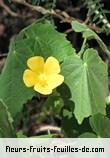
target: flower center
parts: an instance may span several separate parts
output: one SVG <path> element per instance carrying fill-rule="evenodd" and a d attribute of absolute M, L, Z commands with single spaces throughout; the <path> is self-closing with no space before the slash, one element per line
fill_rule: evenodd
<path fill-rule="evenodd" d="M 42 72 L 39 76 L 39 81 L 42 87 L 48 86 L 47 85 L 47 79 L 45 74 L 43 73 Z"/>
<path fill-rule="evenodd" d="M 39 78 L 41 81 L 45 81 L 46 79 L 46 75 L 43 73 L 42 72 L 39 76 Z"/>

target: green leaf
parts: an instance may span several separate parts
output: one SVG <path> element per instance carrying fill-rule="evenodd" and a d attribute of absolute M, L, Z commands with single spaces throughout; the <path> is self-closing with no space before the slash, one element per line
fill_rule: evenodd
<path fill-rule="evenodd" d="M 73 115 L 72 111 L 66 110 L 68 109 L 64 109 L 63 111 L 63 115 L 64 117 L 68 117 L 69 119 L 73 117 Z"/>
<path fill-rule="evenodd" d="M 59 114 L 60 113 L 63 106 L 63 101 L 59 95 L 60 94 L 54 93 L 52 95 L 48 96 L 48 97 L 43 106 L 48 107 L 46 108 L 51 108 L 52 110 L 53 112 L 54 110 L 54 114 Z"/>
<path fill-rule="evenodd" d="M 74 113 L 74 103 L 72 102 L 70 96 L 71 98 L 71 94 L 69 89 L 66 84 L 62 84 L 58 89 L 60 93 L 61 97 L 61 99 L 62 97 L 64 101 L 64 105 L 61 111 L 61 115 L 60 113 L 61 119 L 61 125 L 64 136 L 64 137 L 68 138 L 66 137 L 72 138 L 76 137 L 77 138 L 82 132 L 82 131 L 84 132 L 91 131 L 91 127 L 90 126 L 89 121 L 88 119 L 84 119 L 83 123 L 80 126 L 78 123 L 75 117 L 73 111 Z"/>
<path fill-rule="evenodd" d="M 72 48 L 70 43 L 66 40 L 65 35 L 57 32 L 49 22 L 45 21 L 36 22 L 31 25 L 19 33 L 19 34 L 16 38 L 11 44 L 9 54 L 4 68 L 0 79 L 0 98 L 4 101 L 12 115 L 13 116 L 15 116 L 21 109 L 23 104 L 25 103 L 35 95 L 35 93 L 32 88 L 28 88 L 24 85 L 23 80 L 23 73 L 24 71 L 27 67 L 27 59 L 31 57 L 36 55 L 40 55 L 46 58 L 50 56 L 52 56 L 56 57 L 59 61 L 63 61 L 66 57 L 70 55 L 74 55 L 75 53 L 74 49 Z"/>
<path fill-rule="evenodd" d="M 105 114 L 106 101 L 106 97 L 108 92 L 108 83 L 107 70 L 107 66 L 101 59 L 98 55 L 98 53 L 93 49 L 87 49 L 84 53 L 82 61 L 79 56 L 75 56 L 72 58 L 67 58 L 62 65 L 62 74 L 64 75 L 65 79 L 65 84 L 69 87 L 71 95 L 71 99 L 75 104 L 75 108 L 74 112 L 77 119 L 79 123 L 82 123 L 83 119 L 90 116 L 91 115 L 99 113 Z"/>
<path fill-rule="evenodd" d="M 81 23 L 75 20 L 76 21 L 72 21 L 72 27 L 74 31 L 80 33 L 81 32 L 82 33 L 88 31 L 86 30 L 91 30 L 87 27 L 88 26 L 83 23 Z"/>
<path fill-rule="evenodd" d="M 103 115 L 99 114 L 95 115 L 90 118 L 90 124 L 93 130 L 98 136 L 99 137 L 106 138 L 110 138 L 110 119 Z"/>
<path fill-rule="evenodd" d="M 0 100 L 0 137 L 7 138 L 11 138 L 16 137 L 16 136 L 12 123 L 13 121 L 10 114 L 7 109 L 7 108 L 4 103 Z"/>
<path fill-rule="evenodd" d="M 83 37 L 89 39 L 87 40 L 91 39 L 95 39 L 98 43 L 103 52 L 106 52 L 110 57 L 110 52 L 107 47 L 101 39 L 96 33 L 91 30 L 87 30 L 89 31 L 85 31 L 83 34 Z"/>
<path fill-rule="evenodd" d="M 0 97 L 8 107 L 8 109 L 14 118 L 17 112 L 19 112 L 23 104 L 24 103 L 29 99 L 31 99 L 33 95 L 35 95 L 33 90 L 32 90 L 28 88 L 24 85 L 22 77 L 23 75 L 23 71 L 24 71 L 26 67 L 26 63 L 22 60 L 26 60 L 25 57 L 26 59 L 25 55 L 22 55 L 17 52 L 16 51 L 15 45 L 14 41 L 13 41 L 10 46 L 10 49 L 8 57 L 2 73 L 1 75 L 0 82 Z M 23 48 L 26 50 L 27 46 L 26 48 Z"/>
<path fill-rule="evenodd" d="M 72 28 L 76 31 L 74 32 L 79 32 L 83 34 L 83 37 L 87 39 L 87 40 L 94 39 L 97 41 L 100 47 L 103 51 L 104 52 L 106 52 L 110 58 L 110 52 L 107 47 L 98 35 L 93 31 L 89 28 L 88 27 L 88 26 L 83 23 L 81 23 L 77 21 L 73 21 L 72 24 Z"/>
<path fill-rule="evenodd" d="M 97 138 L 97 137 L 94 133 L 86 132 L 82 134 L 78 137 L 81 138 Z"/>
<path fill-rule="evenodd" d="M 24 132 L 20 131 L 15 134 L 17 134 L 17 138 L 27 138 L 27 136 L 22 133 Z"/>
<path fill-rule="evenodd" d="M 73 48 L 72 47 L 69 41 L 66 40 L 65 35 L 65 34 L 60 33 L 55 30 L 54 26 L 47 21 L 39 21 L 41 22 L 36 22 L 31 25 L 22 31 L 21 32 L 18 36 L 17 39 L 18 44 L 20 39 L 20 41 L 21 41 L 20 46 L 22 42 L 21 39 L 26 40 L 26 38 L 29 42 L 30 43 L 31 41 L 31 49 L 33 53 L 32 55 L 40 55 L 44 57 L 45 58 L 50 57 L 48 56 L 53 56 L 59 60 L 59 61 L 63 61 L 64 59 L 65 58 L 71 55 L 75 55 L 75 49 Z M 18 47 L 20 48 L 19 45 Z M 60 41 L 60 45 L 59 43 Z"/>

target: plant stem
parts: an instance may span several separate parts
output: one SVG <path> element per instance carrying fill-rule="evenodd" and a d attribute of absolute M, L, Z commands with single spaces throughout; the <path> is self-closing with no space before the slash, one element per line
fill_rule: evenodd
<path fill-rule="evenodd" d="M 83 55 L 86 45 L 86 42 L 87 40 L 88 39 L 84 38 L 83 43 L 81 47 L 81 49 L 78 54 L 80 57 Z"/>

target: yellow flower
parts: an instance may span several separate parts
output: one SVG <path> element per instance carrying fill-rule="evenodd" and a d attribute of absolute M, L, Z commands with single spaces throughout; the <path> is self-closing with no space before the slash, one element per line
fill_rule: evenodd
<path fill-rule="evenodd" d="M 42 94 L 47 95 L 52 93 L 52 90 L 62 84 L 64 80 L 64 77 L 60 74 L 60 67 L 59 63 L 57 59 L 53 57 L 48 57 L 46 61 L 44 63 L 44 58 L 40 56 L 35 56 L 33 57 L 32 57 L 27 60 L 27 64 L 29 68 L 25 70 L 23 76 L 23 80 L 26 86 L 29 87 L 34 87 L 34 90 Z"/>

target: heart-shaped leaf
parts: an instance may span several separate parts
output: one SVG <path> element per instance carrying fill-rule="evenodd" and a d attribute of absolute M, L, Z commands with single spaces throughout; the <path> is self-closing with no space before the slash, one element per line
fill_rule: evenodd
<path fill-rule="evenodd" d="M 91 115 L 99 113 L 105 114 L 106 101 L 106 97 L 108 92 L 108 83 L 107 70 L 107 66 L 101 59 L 98 55 L 98 53 L 93 49 L 88 49 L 84 52 L 83 59 L 79 59 L 81 58 L 79 56 L 75 56 L 72 58 L 67 58 L 63 64 L 62 65 L 62 74 L 63 74 L 65 78 L 65 82 L 69 88 L 71 93 L 71 99 L 75 104 L 75 108 L 74 112 L 77 119 L 80 124 L 82 122 L 84 118 L 88 117 Z"/>
<path fill-rule="evenodd" d="M 12 115 L 15 116 L 17 112 L 21 110 L 23 104 L 27 102 L 27 100 L 31 99 L 35 94 L 32 88 L 28 88 L 24 86 L 23 79 L 23 73 L 27 66 L 27 59 L 33 56 L 39 55 L 44 57 L 45 58 L 52 56 L 56 57 L 59 61 L 63 61 L 67 56 L 76 54 L 75 53 L 75 51 L 71 46 L 70 42 L 67 41 L 64 34 L 58 33 L 51 24 L 47 21 L 39 21 L 41 22 L 36 22 L 31 25 L 22 31 L 20 33 L 16 38 L 11 44 L 9 53 L 5 66 L 1 75 L 0 82 L 0 96 L 7 106 Z"/>

